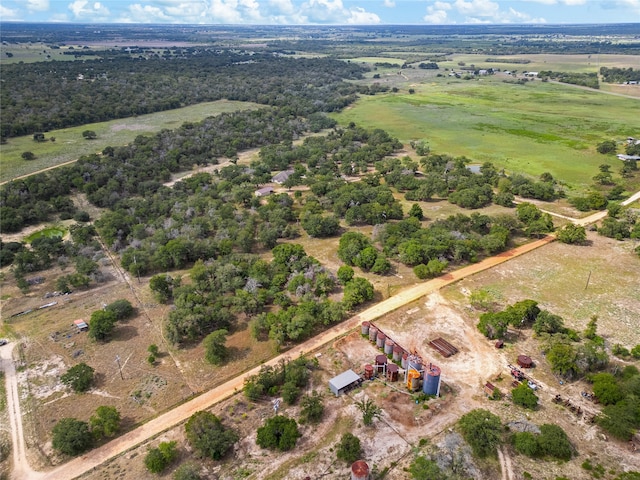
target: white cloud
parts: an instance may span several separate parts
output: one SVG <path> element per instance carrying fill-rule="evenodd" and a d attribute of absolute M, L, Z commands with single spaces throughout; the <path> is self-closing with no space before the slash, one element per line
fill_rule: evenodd
<path fill-rule="evenodd" d="M 342 0 L 309 0 L 301 4 L 300 9 L 300 16 L 306 19 L 307 23 L 316 24 L 376 24 L 381 22 L 380 18 L 377 14 L 367 11 L 363 8 L 359 7 L 355 7 L 348 9 L 344 6 Z"/>
<path fill-rule="evenodd" d="M 613 2 L 617 8 L 624 9 L 628 9 L 635 14 L 640 16 L 640 0 L 617 0 Z"/>
<path fill-rule="evenodd" d="M 0 16 L 4 20 L 15 20 L 20 18 L 20 13 L 18 10 L 9 8 L 4 6 L 0 5 Z"/>
<path fill-rule="evenodd" d="M 76 0 L 69 4 L 68 7 L 76 18 L 85 20 L 94 21 L 104 20 L 108 18 L 110 13 L 107 7 L 98 2 L 91 3 L 87 0 Z"/>
<path fill-rule="evenodd" d="M 452 9 L 451 3 L 437 0 L 434 4 L 427 7 L 427 14 L 423 18 L 424 21 L 430 24 L 442 24 L 447 23 L 448 19 L 447 11 Z"/>
<path fill-rule="evenodd" d="M 29 12 L 42 11 L 48 11 L 49 9 L 49 0 L 27 0 L 27 8 Z"/>
<path fill-rule="evenodd" d="M 423 18 L 424 21 L 430 24 L 442 24 L 446 23 L 447 19 L 447 12 L 443 10 L 437 10 L 433 9 L 426 15 Z"/>
<path fill-rule="evenodd" d="M 273 11 L 277 14 L 291 15 L 295 13 L 296 9 L 291 0 L 269 0 L 269 6 L 272 7 Z"/>
<path fill-rule="evenodd" d="M 347 21 L 348 24 L 362 24 L 367 25 L 376 24 L 380 23 L 380 18 L 377 14 L 367 11 L 360 7 L 355 7 L 350 10 L 350 15 Z"/>
<path fill-rule="evenodd" d="M 395 1 L 393 0 L 384 0 L 383 5 L 388 8 L 394 8 L 396 5 Z"/>
<path fill-rule="evenodd" d="M 497 16 L 500 10 L 499 4 L 491 1 L 492 0 L 473 0 L 469 1 L 461 0 L 456 0 L 454 4 L 455 9 L 460 13 L 466 16 L 475 18 L 476 17 L 490 17 L 492 18 Z"/>
<path fill-rule="evenodd" d="M 128 6 L 128 13 L 121 18 L 118 22 L 131 23 L 146 23 L 165 22 L 173 20 L 170 16 L 166 15 L 164 11 L 160 8 L 149 5 L 133 4 Z"/>

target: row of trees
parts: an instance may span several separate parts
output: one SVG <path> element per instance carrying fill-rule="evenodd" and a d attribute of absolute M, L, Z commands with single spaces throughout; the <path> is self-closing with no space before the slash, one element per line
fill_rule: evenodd
<path fill-rule="evenodd" d="M 285 107 L 294 115 L 306 115 L 320 111 L 337 111 L 355 100 L 359 87 L 341 80 L 360 78 L 365 70 L 360 66 L 330 58 L 287 58 L 266 53 L 232 52 L 203 48 L 186 57 L 154 58 L 143 60 L 122 55 L 111 55 L 106 61 L 102 59 L 67 62 L 14 64 L 7 65 L 3 72 L 4 83 L 0 87 L 0 94 L 3 117 L 0 133 L 4 138 L 167 110 L 198 103 L 222 99 L 248 101 L 272 106 Z M 84 76 L 87 80 L 77 80 L 78 76 Z"/>

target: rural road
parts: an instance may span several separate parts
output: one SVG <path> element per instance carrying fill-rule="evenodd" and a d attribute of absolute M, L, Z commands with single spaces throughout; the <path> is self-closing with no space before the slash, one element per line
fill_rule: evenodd
<path fill-rule="evenodd" d="M 33 472 L 26 462 L 23 438 L 19 437 L 22 431 L 20 412 L 10 406 L 12 428 L 14 443 L 14 457 L 16 461 L 12 477 L 16 480 L 71 480 L 89 471 L 110 459 L 127 451 L 170 428 L 175 426 L 186 420 L 195 412 L 206 409 L 242 390 L 245 378 L 259 372 L 260 365 L 243 374 L 184 403 L 104 445 L 47 472 Z M 363 321 L 371 321 L 457 281 L 500 264 L 510 259 L 524 254 L 554 241 L 554 236 L 545 237 L 431 280 L 414 285 L 352 317 L 313 338 L 266 362 L 267 365 L 274 365 L 286 358 L 294 358 L 304 353 L 312 352 L 353 330 Z M 13 366 L 11 360 L 3 361 L 3 367 L 7 373 L 8 388 L 10 377 L 15 384 L 15 398 L 17 402 L 17 380 L 9 372 Z"/>
<path fill-rule="evenodd" d="M 13 342 L 0 347 L 0 368 L 5 374 L 8 413 L 11 427 L 11 439 L 13 450 L 13 469 L 12 474 L 14 478 L 21 478 L 30 479 L 37 475 L 30 467 L 26 455 L 26 449 L 23 431 L 22 416 L 16 372 L 12 354 L 16 343 Z"/>

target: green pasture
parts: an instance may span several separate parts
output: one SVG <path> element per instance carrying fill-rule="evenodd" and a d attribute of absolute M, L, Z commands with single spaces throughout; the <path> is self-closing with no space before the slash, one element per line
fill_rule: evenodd
<path fill-rule="evenodd" d="M 537 80 L 523 85 L 504 83 L 500 77 L 493 76 L 470 81 L 440 78 L 428 83 L 412 84 L 416 94 L 391 94 L 361 97 L 355 105 L 334 116 L 340 123 L 347 124 L 352 121 L 364 127 L 384 129 L 405 143 L 414 140 L 427 140 L 433 153 L 446 153 L 456 156 L 465 156 L 476 162 L 489 161 L 510 172 L 520 172 L 536 176 L 546 171 L 579 190 L 590 184 L 601 163 L 610 163 L 616 172 L 619 160 L 612 156 L 604 156 L 597 153 L 594 147 L 604 139 L 620 139 L 637 135 L 637 113 L 640 101 Z"/>
<path fill-rule="evenodd" d="M 214 102 L 209 102 L 182 108 L 129 118 L 91 124 L 46 132 L 45 137 L 49 140 L 52 136 L 56 141 L 35 142 L 31 135 L 9 139 L 7 144 L 0 146 L 0 182 L 5 182 L 17 177 L 30 174 L 39 170 L 75 160 L 83 155 L 100 152 L 107 146 L 127 145 L 139 135 L 149 135 L 164 129 L 174 129 L 189 121 L 200 121 L 207 117 L 240 110 L 264 108 L 254 103 L 221 100 Z M 81 133 L 86 130 L 96 131 L 97 138 L 93 140 L 85 140 Z M 36 160 L 24 161 L 21 156 L 24 151 L 30 151 L 36 155 Z"/>
<path fill-rule="evenodd" d="M 53 49 L 49 46 L 43 43 L 26 43 L 12 44 L 0 44 L 0 65 L 21 62 L 26 63 L 30 63 L 48 61 L 72 61 L 77 59 L 72 55 L 66 55 L 62 53 L 70 50 L 70 46 L 62 46 L 59 48 Z M 97 56 L 81 56 L 81 60 L 88 60 L 98 58 Z M 79 46 L 73 46 L 74 51 L 79 51 L 83 48 Z"/>
<path fill-rule="evenodd" d="M 500 55 L 493 59 L 522 59 L 530 60 L 529 64 L 501 62 L 487 62 L 486 58 L 491 58 L 485 54 L 455 54 L 448 56 L 452 60 L 445 62 L 438 62 L 440 68 L 460 69 L 459 62 L 463 62 L 468 66 L 473 64 L 476 68 L 508 70 L 515 70 L 519 72 L 530 71 L 555 71 L 585 73 L 597 72 L 601 66 L 611 68 L 615 67 L 640 69 L 640 56 L 632 55 L 612 55 L 598 54 L 568 55 L 546 54 Z"/>

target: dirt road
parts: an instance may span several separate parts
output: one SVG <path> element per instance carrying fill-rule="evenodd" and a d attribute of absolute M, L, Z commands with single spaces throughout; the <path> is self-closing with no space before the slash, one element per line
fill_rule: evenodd
<path fill-rule="evenodd" d="M 259 372 L 259 366 L 165 413 L 108 443 L 48 472 L 34 472 L 30 470 L 24 453 L 24 441 L 21 435 L 22 429 L 20 412 L 11 407 L 12 427 L 15 437 L 14 441 L 16 464 L 13 474 L 14 479 L 41 480 L 69 480 L 77 477 L 116 456 L 134 447 L 189 418 L 195 412 L 206 409 L 242 390 L 245 378 Z M 417 284 L 384 301 L 377 304 L 344 322 L 270 360 L 266 364 L 273 365 L 285 358 L 294 358 L 304 353 L 312 352 L 346 334 L 359 325 L 363 320 L 373 320 L 382 316 L 445 286 L 543 246 L 555 240 L 553 236 L 543 238 L 432 280 Z M 17 402 L 17 382 L 14 375 L 7 373 L 7 383 L 11 377 L 15 385 L 11 387 Z M 12 361 L 4 361 L 3 366 L 8 373 L 13 366 Z"/>
<path fill-rule="evenodd" d="M 18 385 L 15 367 L 12 355 L 16 343 L 10 343 L 0 347 L 0 368 L 5 372 L 5 376 L 7 397 L 7 403 L 11 428 L 11 438 L 13 450 L 13 468 L 12 475 L 16 478 L 24 478 L 28 479 L 35 478 L 38 474 L 31 469 L 26 456 L 26 448 L 24 438 L 21 409 L 19 395 Z"/>

